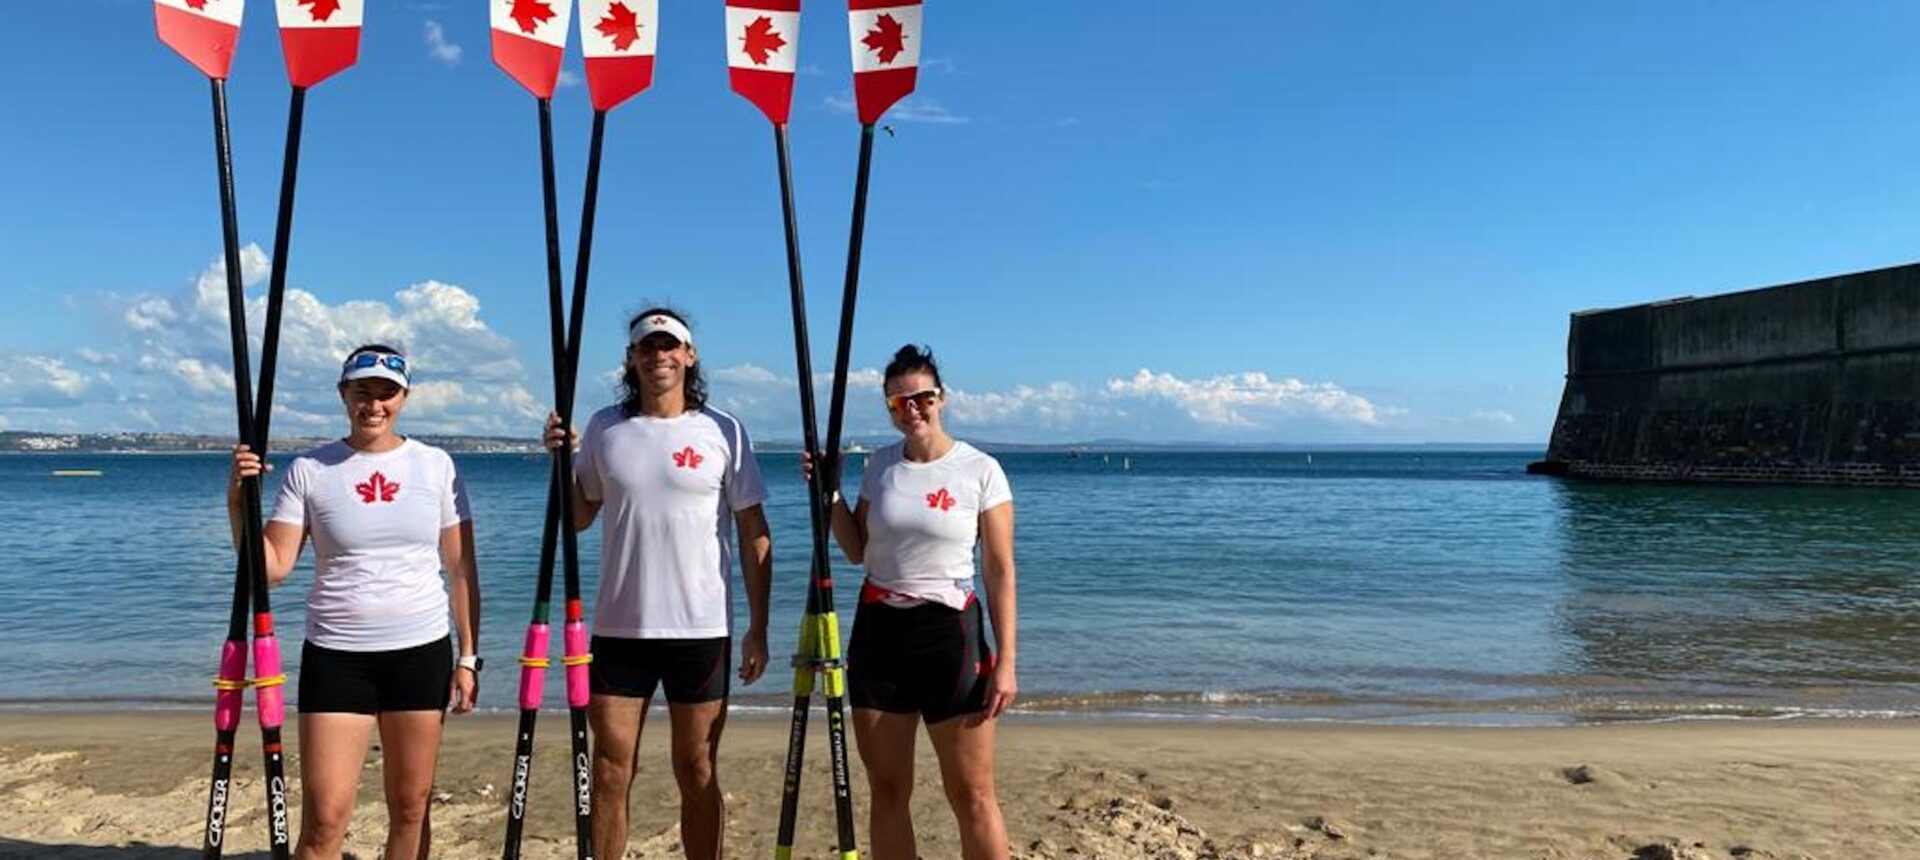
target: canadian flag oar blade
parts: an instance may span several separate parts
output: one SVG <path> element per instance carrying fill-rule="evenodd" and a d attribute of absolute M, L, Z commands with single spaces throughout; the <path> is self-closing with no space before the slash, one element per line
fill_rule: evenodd
<path fill-rule="evenodd" d="M 364 10 L 364 0 L 274 0 L 291 85 L 300 88 L 310 87 L 355 64 L 357 60 Z"/>
<path fill-rule="evenodd" d="M 789 118 L 797 61 L 800 9 L 800 0 L 726 0 L 726 18 L 729 71 L 731 88 L 754 104 L 776 125 L 785 125 Z"/>
<path fill-rule="evenodd" d="M 558 83 L 573 0 L 491 0 L 492 53 L 495 64 L 540 99 L 550 99 Z"/>
<path fill-rule="evenodd" d="M 849 0 L 851 45 L 857 112 L 862 125 L 873 125 L 890 107 L 915 89 L 919 61 L 922 25 L 922 3 L 917 0 Z"/>
<path fill-rule="evenodd" d="M 652 85 L 658 30 L 658 0 L 580 0 L 580 26 L 586 81 L 595 111 L 608 111 Z"/>
<path fill-rule="evenodd" d="M 228 75 L 237 44 L 244 7 L 244 0 L 155 0 L 156 25 L 159 39 L 211 78 L 224 80 Z"/>

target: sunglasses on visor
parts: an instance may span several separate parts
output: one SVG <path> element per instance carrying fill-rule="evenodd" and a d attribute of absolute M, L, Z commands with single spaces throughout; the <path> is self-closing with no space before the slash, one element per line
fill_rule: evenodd
<path fill-rule="evenodd" d="M 365 369 L 381 365 L 403 375 L 407 375 L 407 363 L 405 358 L 399 355 L 370 352 L 362 352 L 350 357 L 343 365 L 343 370 Z"/>

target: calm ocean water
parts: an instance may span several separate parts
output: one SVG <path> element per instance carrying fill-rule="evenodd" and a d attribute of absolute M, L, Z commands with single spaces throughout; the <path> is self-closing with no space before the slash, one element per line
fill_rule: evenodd
<path fill-rule="evenodd" d="M 1144 453 L 1121 455 L 1003 454 L 1018 502 L 1023 704 L 1027 711 L 1121 716 L 1523 723 L 1697 716 L 1920 715 L 1920 497 L 1901 491 L 1575 484 L 1524 475 L 1525 453 Z M 204 456 L 25 456 L 0 458 L 0 708 L 205 707 L 229 598 L 232 562 L 223 510 L 224 458 Z M 531 605 L 546 463 L 523 456 L 458 456 L 475 503 L 484 596 L 485 707 L 512 709 L 515 656 Z M 764 453 L 776 550 L 773 650 L 789 651 L 799 619 L 808 535 L 794 455 Z M 274 595 L 278 624 L 296 657 L 307 566 Z M 736 693 L 745 707 L 783 708 L 790 676 L 780 671 Z M 592 600 L 598 530 L 582 538 L 584 590 Z M 855 569 L 839 572 L 842 624 L 850 623 Z M 104 469 L 101 478 L 52 478 L 53 468 Z M 562 702 L 557 671 L 547 702 Z"/>

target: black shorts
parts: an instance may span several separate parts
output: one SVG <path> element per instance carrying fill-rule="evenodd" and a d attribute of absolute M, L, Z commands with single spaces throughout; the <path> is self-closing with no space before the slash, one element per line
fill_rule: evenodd
<path fill-rule="evenodd" d="M 590 690 L 592 694 L 651 699 L 658 688 L 663 686 L 668 703 L 695 704 L 725 699 L 730 693 L 731 637 L 703 639 L 646 639 L 594 636 L 591 641 Z"/>
<path fill-rule="evenodd" d="M 986 640 L 980 604 L 974 599 L 964 611 L 933 602 L 902 608 L 879 602 L 863 602 L 858 607 L 848 652 L 849 701 L 853 707 L 894 713 L 919 713 L 928 724 L 978 712 L 984 708 L 986 685 L 995 658 Z"/>
<path fill-rule="evenodd" d="M 453 660 L 450 636 L 426 644 L 397 650 L 368 652 L 337 650 L 304 642 L 298 679 L 297 710 L 302 713 L 344 713 L 373 714 L 398 711 L 441 711 L 448 707 Z"/>

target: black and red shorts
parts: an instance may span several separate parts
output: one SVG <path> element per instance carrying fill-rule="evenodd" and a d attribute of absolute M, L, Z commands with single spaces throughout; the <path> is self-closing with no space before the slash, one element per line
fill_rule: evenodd
<path fill-rule="evenodd" d="M 858 607 L 847 656 L 849 699 L 853 707 L 896 713 L 919 713 L 928 724 L 982 711 L 994 656 L 986 638 L 980 601 L 971 598 L 963 611 L 932 602 L 901 608 L 878 601 L 863 600 Z"/>
<path fill-rule="evenodd" d="M 449 705 L 453 657 L 450 636 L 425 644 L 396 650 L 367 652 L 338 650 L 304 641 L 297 683 L 297 710 L 302 713 L 345 713 L 368 714 L 403 711 L 442 711 Z"/>
<path fill-rule="evenodd" d="M 695 704 L 725 699 L 730 691 L 731 637 L 704 639 L 647 639 L 595 636 L 591 639 L 590 690 L 592 694 L 651 699 L 657 688 L 663 688 L 668 703 Z"/>

